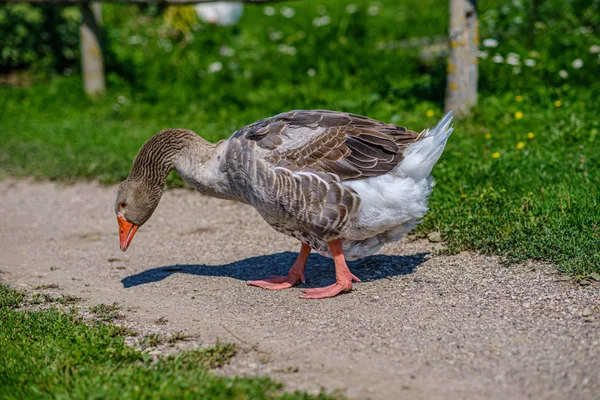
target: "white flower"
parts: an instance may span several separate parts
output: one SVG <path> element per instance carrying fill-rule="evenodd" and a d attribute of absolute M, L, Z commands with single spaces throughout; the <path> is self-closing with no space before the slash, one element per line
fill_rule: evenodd
<path fill-rule="evenodd" d="M 499 42 L 495 39 L 491 38 L 488 38 L 483 41 L 483 46 L 489 48 L 494 48 L 498 46 Z"/>
<path fill-rule="evenodd" d="M 316 70 L 313 68 L 311 68 L 307 70 L 307 75 L 310 77 L 314 77 L 316 74 Z"/>
<path fill-rule="evenodd" d="M 275 31 L 271 31 L 268 33 L 269 39 L 273 41 L 277 41 L 283 38 L 284 35 L 283 32 L 273 30 Z"/>
<path fill-rule="evenodd" d="M 589 52 L 592 54 L 599 54 L 600 52 L 600 46 L 598 45 L 593 45 L 589 48 Z"/>
<path fill-rule="evenodd" d="M 117 98 L 118 103 L 123 104 L 125 104 L 127 101 L 126 97 L 122 95 L 118 96 L 118 100 Z"/>
<path fill-rule="evenodd" d="M 331 20 L 329 16 L 328 15 L 324 15 L 324 16 L 313 19 L 313 25 L 317 27 L 324 26 L 328 25 L 329 24 Z"/>
<path fill-rule="evenodd" d="M 569 74 L 568 73 L 566 70 L 560 70 L 559 72 L 559 76 L 563 79 L 567 79 Z"/>
<path fill-rule="evenodd" d="M 483 59 L 487 59 L 488 57 L 488 52 L 484 51 L 478 51 L 477 53 L 477 57 Z"/>
<path fill-rule="evenodd" d="M 230 57 L 234 55 L 235 54 L 235 50 L 232 48 L 226 45 L 223 45 L 220 47 L 219 54 L 222 56 L 226 57 Z"/>
<path fill-rule="evenodd" d="M 575 69 L 580 69 L 584 64 L 582 60 L 578 58 L 574 60 L 573 59 L 572 66 Z"/>
<path fill-rule="evenodd" d="M 127 40 L 130 45 L 134 45 L 139 44 L 142 42 L 142 38 L 141 37 L 137 35 L 129 36 Z"/>
<path fill-rule="evenodd" d="M 516 16 L 515 18 L 514 16 L 513 23 L 516 24 L 517 24 L 517 25 L 522 23 L 522 18 L 520 16 Z"/>
<path fill-rule="evenodd" d="M 349 4 L 346 8 L 346 12 L 350 14 L 354 14 L 357 11 L 358 7 L 354 4 Z"/>
<path fill-rule="evenodd" d="M 282 15 L 286 18 L 291 18 L 295 15 L 295 11 L 293 8 L 289 7 L 282 7 L 281 12 Z"/>
<path fill-rule="evenodd" d="M 521 72 L 521 68 L 517 66 L 514 66 L 512 70 L 513 74 L 519 74 Z"/>
<path fill-rule="evenodd" d="M 369 6 L 368 10 L 368 14 L 371 16 L 375 16 L 379 14 L 380 8 L 379 4 L 373 4 Z"/>
<path fill-rule="evenodd" d="M 532 59 L 525 59 L 524 62 L 525 65 L 529 67 L 534 67 L 536 65 L 536 61 Z"/>
<path fill-rule="evenodd" d="M 274 7 L 270 6 L 265 6 L 263 10 L 264 14 L 268 16 L 272 16 L 275 15 L 276 11 Z"/>
<path fill-rule="evenodd" d="M 222 63 L 217 61 L 210 64 L 208 68 L 208 73 L 214 73 L 222 70 L 223 66 L 223 64 Z"/>
<path fill-rule="evenodd" d="M 534 50 L 530 51 L 529 52 L 529 56 L 533 58 L 539 58 L 539 52 L 538 52 Z"/>
<path fill-rule="evenodd" d="M 297 53 L 297 49 L 295 47 L 284 44 L 280 44 L 278 47 L 278 51 L 285 54 L 294 55 Z"/>
<path fill-rule="evenodd" d="M 583 26 L 579 28 L 582 35 L 587 36 L 593 33 L 593 29 L 591 27 L 587 27 Z"/>
<path fill-rule="evenodd" d="M 504 58 L 500 55 L 495 55 L 492 60 L 494 61 L 492 62 L 499 64 L 499 63 L 503 63 L 504 62 Z"/>
<path fill-rule="evenodd" d="M 520 65 L 520 59 L 518 54 L 514 53 L 510 52 L 512 53 L 508 53 L 506 60 L 506 63 L 510 65 L 516 66 Z"/>

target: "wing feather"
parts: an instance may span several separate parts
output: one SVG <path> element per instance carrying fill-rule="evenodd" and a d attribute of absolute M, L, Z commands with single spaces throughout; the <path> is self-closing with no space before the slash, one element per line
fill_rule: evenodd
<path fill-rule="evenodd" d="M 285 113 L 259 121 L 235 132 L 232 137 L 255 142 L 264 160 L 275 166 L 284 167 L 292 171 L 309 171 L 317 173 L 334 174 L 341 180 L 360 179 L 386 174 L 403 160 L 403 152 L 407 146 L 422 138 L 419 134 L 401 127 L 376 121 L 360 115 L 322 110 L 298 110 Z"/>

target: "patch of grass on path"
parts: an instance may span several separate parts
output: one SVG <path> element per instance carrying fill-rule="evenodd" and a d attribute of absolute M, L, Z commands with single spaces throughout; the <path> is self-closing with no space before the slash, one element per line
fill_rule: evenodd
<path fill-rule="evenodd" d="M 184 352 L 152 362 L 151 356 L 126 345 L 118 327 L 102 324 L 90 326 L 81 321 L 74 313 L 68 314 L 52 309 L 37 312 L 21 311 L 9 308 L 18 306 L 24 296 L 0 284 L 0 375 L 2 383 L 0 387 L 0 398 L 6 399 L 29 398 L 108 398 L 131 399 L 188 398 L 217 399 L 297 399 L 328 398 L 324 395 L 315 397 L 300 393 L 282 393 L 278 384 L 266 378 L 257 379 L 223 378 L 212 374 L 208 369 L 222 366 L 236 353 L 232 345 L 220 345 L 214 348 Z"/>

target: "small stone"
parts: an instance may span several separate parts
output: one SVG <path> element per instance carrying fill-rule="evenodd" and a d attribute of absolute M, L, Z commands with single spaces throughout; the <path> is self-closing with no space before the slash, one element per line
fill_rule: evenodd
<path fill-rule="evenodd" d="M 442 237 L 440 232 L 430 232 L 427 236 L 429 240 L 430 241 L 436 243 L 436 242 L 440 242 L 442 241 Z"/>
<path fill-rule="evenodd" d="M 379 301 L 380 297 L 378 296 L 373 296 L 368 299 L 372 302 L 376 302 Z"/>
<path fill-rule="evenodd" d="M 525 302 L 522 304 L 524 308 L 530 308 L 531 306 L 532 305 L 528 302 Z"/>
<path fill-rule="evenodd" d="M 582 316 L 585 317 L 589 317 L 591 314 L 591 310 L 589 308 L 585 308 L 582 312 Z"/>
<path fill-rule="evenodd" d="M 415 277 L 414 277 L 413 281 L 418 283 L 423 281 L 423 278 L 418 276 L 417 276 Z"/>

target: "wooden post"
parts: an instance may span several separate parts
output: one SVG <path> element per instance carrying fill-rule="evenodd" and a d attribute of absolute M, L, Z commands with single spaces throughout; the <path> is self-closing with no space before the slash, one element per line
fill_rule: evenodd
<path fill-rule="evenodd" d="M 101 97 L 105 91 L 105 82 L 103 58 L 101 48 L 101 5 L 98 3 L 81 3 L 82 23 L 80 27 L 80 33 L 82 68 L 82 72 L 85 90 L 88 96 L 95 98 Z"/>
<path fill-rule="evenodd" d="M 477 102 L 478 61 L 477 54 L 479 43 L 478 21 L 477 14 L 476 0 L 450 0 L 450 14 L 449 37 L 450 35 L 447 83 L 445 103 L 446 111 L 454 110 L 457 117 L 465 116 Z"/>

